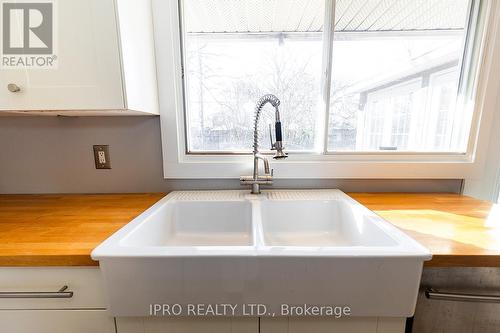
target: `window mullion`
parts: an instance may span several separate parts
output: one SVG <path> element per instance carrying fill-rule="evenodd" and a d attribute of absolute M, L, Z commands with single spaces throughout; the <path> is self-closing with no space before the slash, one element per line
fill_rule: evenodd
<path fill-rule="evenodd" d="M 323 53 L 322 76 L 322 89 L 321 96 L 323 103 L 323 108 L 318 112 L 318 116 L 316 138 L 316 150 L 324 154 L 328 151 L 328 135 L 329 119 L 330 97 L 332 70 L 333 42 L 335 23 L 335 14 L 336 0 L 325 0 L 325 13 L 323 39 Z"/>

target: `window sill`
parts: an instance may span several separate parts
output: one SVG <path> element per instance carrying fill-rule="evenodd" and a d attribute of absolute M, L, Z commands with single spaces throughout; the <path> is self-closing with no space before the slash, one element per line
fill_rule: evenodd
<path fill-rule="evenodd" d="M 360 179 L 375 178 L 429 178 L 452 179 L 462 178 L 466 175 L 474 174 L 479 166 L 478 163 L 473 163 L 470 158 L 465 155 L 403 155 L 393 156 L 391 161 L 388 156 L 344 155 L 321 155 L 311 156 L 291 155 L 288 159 L 281 161 L 275 161 L 269 156 L 271 166 L 274 170 L 274 177 L 278 179 L 309 178 L 356 178 Z M 164 178 L 198 179 L 207 178 L 238 178 L 243 175 L 252 175 L 253 159 L 251 155 L 222 156 L 204 155 L 183 155 L 178 161 L 164 161 Z"/>

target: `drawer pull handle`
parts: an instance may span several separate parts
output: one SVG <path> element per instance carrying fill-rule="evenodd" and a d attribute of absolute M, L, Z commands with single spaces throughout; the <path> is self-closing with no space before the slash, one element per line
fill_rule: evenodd
<path fill-rule="evenodd" d="M 445 292 L 441 292 L 435 289 L 429 288 L 425 290 L 425 294 L 426 298 L 431 299 L 441 300 L 448 301 L 471 302 L 498 303 L 500 303 L 500 295 L 484 295 L 461 293 Z"/>
<path fill-rule="evenodd" d="M 56 292 L 0 292 L 0 298 L 73 298 L 73 291 L 67 291 L 68 287 L 65 285 Z"/>

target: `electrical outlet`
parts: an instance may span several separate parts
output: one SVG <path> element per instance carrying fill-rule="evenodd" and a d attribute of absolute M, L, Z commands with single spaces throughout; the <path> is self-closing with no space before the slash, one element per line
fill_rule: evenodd
<path fill-rule="evenodd" d="M 95 164 L 95 168 L 98 169 L 111 169 L 109 150 L 109 146 L 107 145 L 94 145 L 93 147 Z"/>

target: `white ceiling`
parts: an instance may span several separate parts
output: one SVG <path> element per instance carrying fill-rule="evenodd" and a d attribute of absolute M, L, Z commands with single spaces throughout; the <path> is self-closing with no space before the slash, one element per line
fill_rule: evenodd
<path fill-rule="evenodd" d="M 217 32 L 237 33 L 242 32 L 307 32 L 322 31 L 324 18 L 324 0 L 183 0 L 184 8 L 185 29 L 188 33 Z M 469 0 L 337 0 L 336 11 L 336 31 L 407 31 L 463 29 L 466 21 Z"/>

